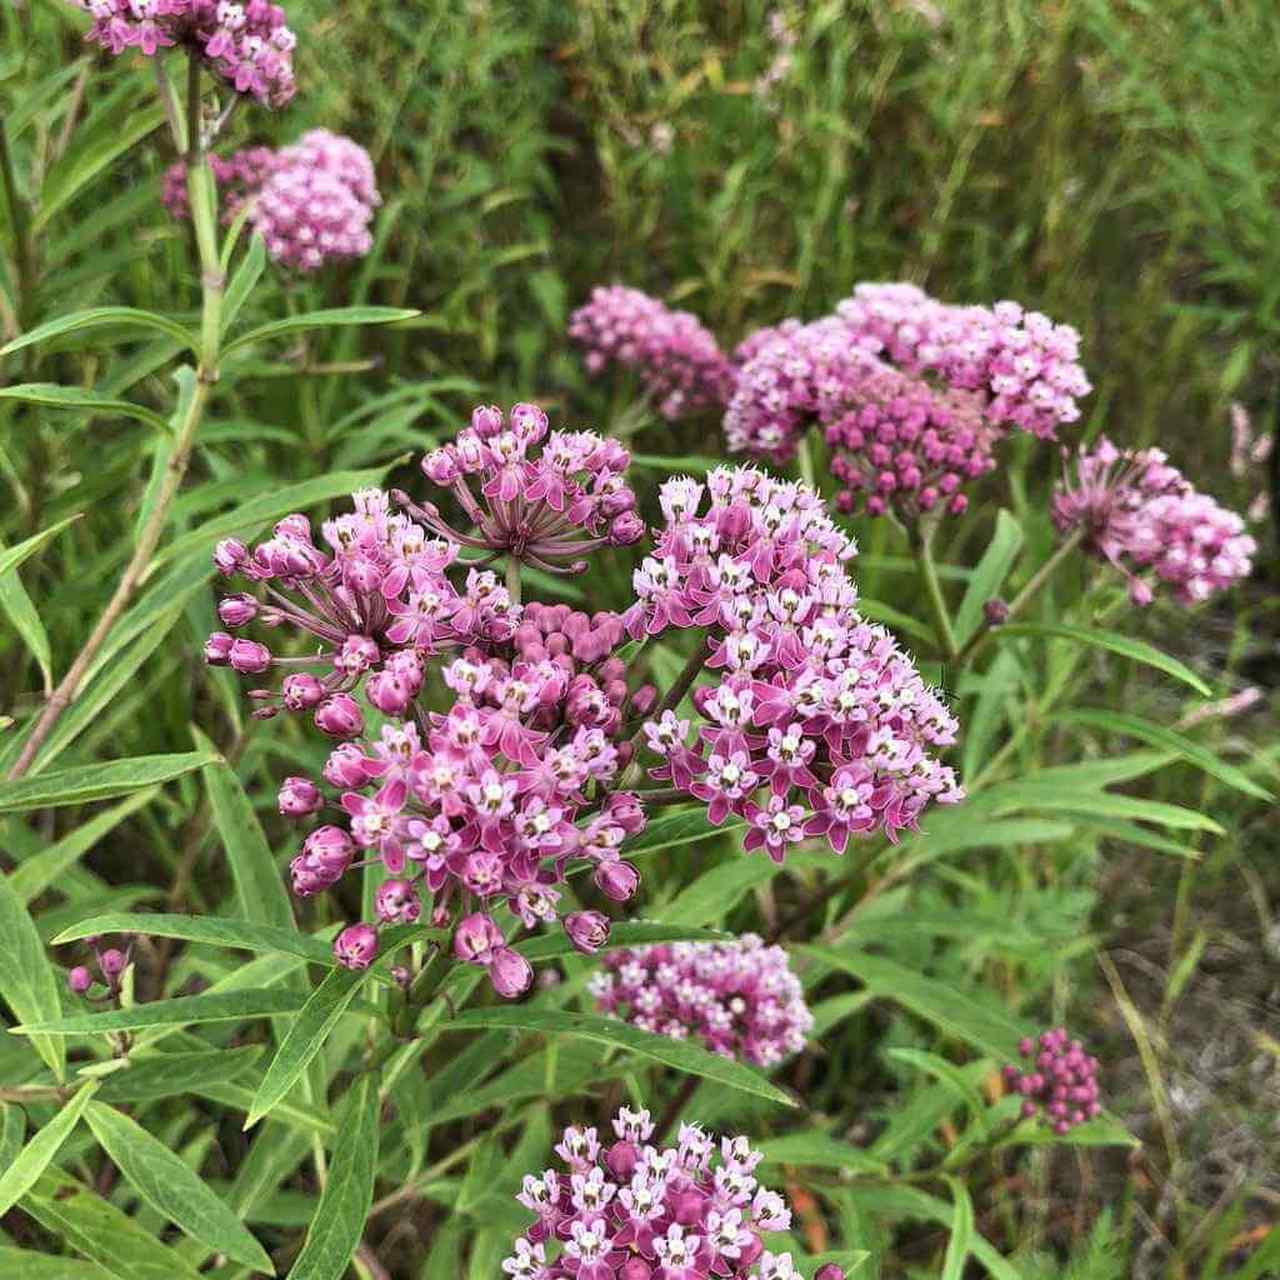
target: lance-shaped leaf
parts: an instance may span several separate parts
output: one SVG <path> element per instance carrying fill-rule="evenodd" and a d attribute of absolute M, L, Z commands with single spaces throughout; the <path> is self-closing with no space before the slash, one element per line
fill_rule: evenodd
<path fill-rule="evenodd" d="M 220 758 L 215 752 L 203 751 L 147 756 L 67 768 L 9 782 L 0 782 L 0 813 L 82 804 L 126 794 L 177 778 Z"/>
<path fill-rule="evenodd" d="M 103 1034 L 110 1032 L 158 1027 L 174 1027 L 298 1013 L 306 999 L 301 993 L 272 988 L 250 988 L 190 996 L 135 1005 L 130 1008 L 74 1015 L 53 1020 L 21 1025 L 11 1029 L 16 1034 L 61 1036 Z"/>
<path fill-rule="evenodd" d="M 421 314 L 418 310 L 380 306 L 363 305 L 315 311 L 269 323 L 242 335 L 227 343 L 224 348 L 224 356 L 257 342 L 320 328 L 383 325 L 412 319 Z"/>
<path fill-rule="evenodd" d="M 59 1017 L 61 1010 L 59 986 L 39 935 L 23 901 L 13 888 L 8 878 L 0 873 L 0 997 L 20 1020 L 43 1021 Z M 41 1035 L 33 1037 L 33 1046 L 61 1081 L 64 1072 L 65 1048 L 61 1041 Z"/>
<path fill-rule="evenodd" d="M 102 414 L 134 418 L 162 432 L 168 432 L 169 426 L 166 420 L 154 411 L 136 403 L 104 395 L 91 389 L 51 383 L 29 383 L 0 388 L 0 397 L 71 411 L 90 411 Z"/>
<path fill-rule="evenodd" d="M 712 1053 L 698 1045 L 642 1031 L 623 1022 L 594 1015 L 521 1007 L 470 1009 L 441 1023 L 442 1027 L 456 1029 L 484 1027 L 579 1037 L 646 1056 L 687 1074 L 698 1076 L 790 1107 L 796 1105 L 792 1098 L 754 1069 Z"/>
<path fill-rule="evenodd" d="M 137 1102 L 172 1096 L 215 1086 L 235 1079 L 249 1070 L 262 1055 L 262 1045 L 250 1045 L 242 1047 L 201 1052 L 166 1053 L 130 1062 L 127 1068 L 115 1072 L 102 1081 L 98 1097 L 103 1102 Z"/>
<path fill-rule="evenodd" d="M 111 1272 L 95 1263 L 71 1257 L 43 1254 L 23 1249 L 0 1247 L 0 1275 L 18 1277 L 24 1280 L 119 1280 Z"/>
<path fill-rule="evenodd" d="M 105 1104 L 93 1101 L 86 1110 L 86 1119 L 96 1138 L 127 1181 L 149 1205 L 195 1239 L 234 1260 L 271 1276 L 275 1269 L 264 1249 L 242 1224 L 236 1215 L 179 1156 L 126 1115 Z"/>
<path fill-rule="evenodd" d="M 43 545 L 74 521 L 80 518 L 80 513 L 72 515 L 37 533 L 12 547 L 0 550 L 0 577 L 15 570 Z"/>
<path fill-rule="evenodd" d="M 1017 558 L 1023 542 L 1023 534 L 1020 525 L 1008 511 L 1002 509 L 998 512 L 996 527 L 991 541 L 975 569 L 955 618 L 954 629 L 957 643 L 963 645 L 972 637 L 982 623 L 985 604 L 996 595 Z"/>
<path fill-rule="evenodd" d="M 53 1159 L 89 1104 L 97 1087 L 94 1082 L 82 1087 L 54 1117 L 19 1153 L 14 1161 L 0 1175 L 0 1216 L 4 1215 L 36 1182 Z"/>
<path fill-rule="evenodd" d="M 732 936 L 722 931 L 685 925 L 653 921 L 632 921 L 612 924 L 605 950 L 683 941 L 726 941 Z M 518 944 L 515 949 L 532 962 L 539 962 L 578 954 L 565 934 L 560 932 L 529 939 Z"/>
<path fill-rule="evenodd" d="M 195 339 L 182 325 L 166 316 L 134 308 L 119 306 L 106 306 L 81 311 L 58 317 L 19 336 L 0 349 L 0 356 L 6 356 L 26 347 L 71 333 L 88 329 L 108 326 L 120 329 L 140 328 L 161 332 L 195 351 Z"/>

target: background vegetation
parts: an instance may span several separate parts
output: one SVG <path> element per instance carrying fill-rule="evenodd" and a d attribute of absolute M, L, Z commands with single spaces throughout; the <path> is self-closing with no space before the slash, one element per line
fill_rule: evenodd
<path fill-rule="evenodd" d="M 194 724 L 231 760 L 280 860 L 293 839 L 274 813 L 275 781 L 320 748 L 290 724 L 248 727 L 240 690 L 198 657 L 213 618 L 207 552 L 216 533 L 342 496 L 364 468 L 412 481 L 389 464 L 454 429 L 474 401 L 537 398 L 557 416 L 625 435 L 658 479 L 678 459 L 718 456 L 718 424 L 665 425 L 618 379 L 588 383 L 563 328 L 593 284 L 621 280 L 696 311 L 727 341 L 786 316 L 823 314 L 859 280 L 911 278 L 946 300 L 1016 299 L 1079 327 L 1094 391 L 1084 432 L 1163 447 L 1196 484 L 1242 509 L 1275 478 L 1227 470 L 1233 400 L 1268 432 L 1280 405 L 1279 9 L 1263 0 L 897 0 L 774 5 L 796 40 L 785 67 L 763 3 L 685 0 L 351 3 L 292 3 L 301 93 L 279 116 L 242 108 L 230 138 L 283 144 L 314 124 L 350 133 L 373 153 L 385 200 L 371 257 L 301 284 L 267 272 L 244 321 L 364 301 L 423 312 L 396 329 L 322 332 L 230 363 L 150 582 L 51 740 L 41 767 L 190 751 Z M 703 1086 L 688 1113 L 770 1137 L 821 1131 L 840 1147 L 782 1164 L 808 1249 L 867 1249 L 860 1276 L 936 1275 L 955 1219 L 945 1172 L 962 1169 L 980 1233 L 1009 1263 L 976 1252 L 972 1274 L 1104 1277 L 1279 1275 L 1280 1037 L 1277 817 L 1255 788 L 1279 778 L 1275 521 L 1269 520 L 1255 580 L 1228 603 L 1189 616 L 1165 606 L 1140 616 L 1082 579 L 1055 588 L 1041 619 L 1096 620 L 1161 644 L 1220 696 L 1257 684 L 1265 696 L 1245 718 L 1196 727 L 1193 742 L 1247 771 L 1254 793 L 1140 727 L 1176 724 L 1200 699 L 1168 675 L 1062 641 L 1010 645 L 954 687 L 965 731 L 957 754 L 976 801 L 930 827 L 930 839 L 671 908 L 699 874 L 741 858 L 728 839 L 678 847 L 646 866 L 646 911 L 691 924 L 786 925 L 803 942 L 840 923 L 845 970 L 810 958 L 805 970 L 823 1043 L 782 1075 L 806 1100 L 804 1120 Z M 186 234 L 157 201 L 169 153 L 145 64 L 120 66 L 83 48 L 78 14 L 44 0 L 0 13 L 0 103 L 32 254 L 0 201 L 0 327 L 6 339 L 60 313 L 108 302 L 193 315 L 199 296 Z M 0 706 L 19 730 L 77 651 L 117 577 L 166 460 L 164 434 L 109 412 L 48 410 L 0 398 L 0 531 L 8 545 L 80 516 L 0 584 Z M 569 1052 L 558 1085 L 535 1093 L 502 1088 L 426 1123 L 485 1059 L 446 1040 L 396 1099 L 361 1275 L 491 1276 L 509 1232 L 509 1183 L 542 1160 L 553 1123 L 603 1112 L 641 1072 L 629 1058 L 581 1072 Z M 49 808 L 5 820 L 1 846 L 45 941 L 92 912 L 140 906 L 218 912 L 233 885 L 207 770 L 115 806 Z M 960 990 L 977 1011 L 1070 1024 L 1104 1060 L 1111 1109 L 1139 1142 L 987 1152 L 973 1095 L 991 1082 L 992 1056 L 949 1023 L 938 994 Z M 269 1121 L 275 1156 L 238 1131 L 252 1080 L 140 1103 L 133 1112 L 243 1211 L 284 1269 L 300 1244 L 325 1162 L 296 1116 Z M 0 382 L 60 382 L 169 411 L 172 343 L 103 344 L 95 331 L 0 361 Z M 946 548 L 956 602 L 1007 507 L 1033 564 L 1051 542 L 1044 504 L 1057 456 L 1026 446 Z M 868 525 L 858 577 L 862 594 L 905 628 L 922 615 L 901 544 Z M 234 976 L 234 954 L 143 944 L 135 978 L 143 999 Z M 0 1247 L 78 1248 L 44 1185 L 44 1214 L 13 1210 Z M 123 1209 L 133 1205 L 84 1131 L 60 1161 Z M 19 1089 L 42 1070 L 22 1040 L 0 1042 L 0 1083 Z M 359 1028 L 333 1036 L 321 1083 L 341 1079 Z M 1104 795 L 1183 808 L 1106 814 Z M 890 1179 L 857 1176 L 852 1147 L 893 1170 Z M 1062 704 L 1143 718 L 1065 720 Z M 674 1097 L 679 1079 L 650 1071 L 649 1096 Z M 623 600 L 627 566 L 617 562 L 609 590 Z M 568 962 L 564 1002 L 587 966 Z M 929 653 L 919 622 L 903 641 Z"/>

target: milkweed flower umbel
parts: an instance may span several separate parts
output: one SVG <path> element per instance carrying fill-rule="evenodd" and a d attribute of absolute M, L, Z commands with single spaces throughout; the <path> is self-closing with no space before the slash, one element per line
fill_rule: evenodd
<path fill-rule="evenodd" d="M 600 1009 L 641 1029 L 679 1039 L 692 1038 L 722 1056 L 746 1061 L 761 1067 L 771 1067 L 801 1051 L 813 1023 L 799 980 L 792 972 L 784 948 L 765 945 L 758 935 L 746 934 L 730 942 L 680 943 L 614 950 L 603 957 L 604 971 L 593 980 L 592 992 Z"/>
<path fill-rule="evenodd" d="M 85 39 L 117 55 L 134 49 L 151 58 L 163 49 L 181 46 L 197 50 L 208 68 L 239 94 L 250 95 L 271 108 L 285 105 L 295 93 L 292 53 L 298 41 L 286 22 L 283 8 L 266 0 L 127 0 L 71 0 L 95 19 Z"/>
<path fill-rule="evenodd" d="M 1085 550 L 1116 567 L 1128 580 L 1130 600 L 1141 607 L 1152 603 L 1158 584 L 1167 584 L 1179 604 L 1196 605 L 1248 575 L 1257 543 L 1246 531 L 1243 518 L 1196 490 L 1159 449 L 1121 451 L 1103 436 L 1093 448 L 1082 448 L 1053 495 L 1051 514 L 1057 530 L 1064 535 L 1080 530 Z"/>
<path fill-rule="evenodd" d="M 648 749 L 662 761 L 650 775 L 705 802 L 711 822 L 720 823 L 731 813 L 746 819 L 745 850 L 762 849 L 780 863 L 793 843 L 822 834 L 840 852 L 851 838 L 880 830 L 893 840 L 901 829 L 913 829 L 928 802 L 955 803 L 964 797 L 954 773 L 932 753 L 955 742 L 957 721 L 887 631 L 857 613 L 857 592 L 845 564 L 856 552 L 854 541 L 835 526 L 818 496 L 806 484 L 778 481 L 750 467 L 715 469 L 704 484 L 688 479 L 669 480 L 659 493 L 666 524 L 657 537 L 655 551 L 635 573 L 636 604 L 625 615 L 632 636 L 661 634 L 671 628 L 706 630 L 706 665 L 715 679 L 692 690 L 698 725 L 669 710 L 643 728 Z"/>
<path fill-rule="evenodd" d="M 709 332 L 691 312 L 674 310 L 642 291 L 619 285 L 595 287 L 589 301 L 572 314 L 568 334 L 586 348 L 587 371 L 598 374 L 610 361 L 635 370 L 660 413 L 672 420 L 725 405 L 734 383 L 734 368 Z"/>
<path fill-rule="evenodd" d="M 1036 1039 L 1024 1038 L 1019 1047 L 1021 1056 L 1029 1061 L 1025 1070 L 1013 1065 L 1006 1065 L 1003 1070 L 1005 1081 L 1012 1091 L 1023 1097 L 1022 1114 L 1027 1118 L 1043 1114 L 1058 1135 L 1067 1134 L 1071 1129 L 1100 1114 L 1101 1108 L 1098 1080 L 1099 1061 L 1085 1052 L 1080 1040 L 1068 1040 L 1065 1028 L 1045 1030 Z"/>
<path fill-rule="evenodd" d="M 761 1185 L 755 1174 L 762 1158 L 745 1137 L 723 1138 L 718 1144 L 697 1125 L 682 1125 L 675 1143 L 664 1147 L 653 1145 L 654 1127 L 649 1111 L 621 1109 L 612 1123 L 612 1133 L 600 1134 L 596 1128 L 569 1126 L 555 1149 L 566 1167 L 526 1176 L 517 1200 L 536 1220 L 515 1242 L 501 1270 L 513 1280 L 761 1280 L 802 1280 L 790 1253 L 768 1249 L 769 1235 L 790 1230 L 791 1212 L 783 1195 Z M 843 1271 L 824 1269 L 823 1280 L 843 1280 Z"/>

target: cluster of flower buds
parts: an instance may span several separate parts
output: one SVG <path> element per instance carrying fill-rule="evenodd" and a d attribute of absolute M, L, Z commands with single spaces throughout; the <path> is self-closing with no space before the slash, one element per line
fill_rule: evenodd
<path fill-rule="evenodd" d="M 634 574 L 637 603 L 626 615 L 631 635 L 656 634 L 672 626 L 707 628 L 712 647 L 705 664 L 718 678 L 692 691 L 700 721 L 694 746 L 689 745 L 690 722 L 670 710 L 643 728 L 648 745 L 663 761 L 650 775 L 705 802 L 714 824 L 735 813 L 750 824 L 743 846 L 782 861 L 789 846 L 808 836 L 823 835 L 840 852 L 850 837 L 882 829 L 891 840 L 902 828 L 913 829 L 928 802 L 955 803 L 964 797 L 953 772 L 930 752 L 954 743 L 958 723 L 885 629 L 862 620 L 856 609 L 856 589 L 844 565 L 857 548 L 833 523 L 820 499 L 807 485 L 780 481 L 749 467 L 713 470 L 705 486 L 689 479 L 670 480 L 659 492 L 665 521 L 655 551 Z"/>
<path fill-rule="evenodd" d="M 122 940 L 125 944 L 123 949 L 117 947 L 103 948 L 100 936 L 92 935 L 84 940 L 91 949 L 100 980 L 105 990 L 104 998 L 113 998 L 119 993 L 123 976 L 130 961 L 130 940 L 127 936 Z M 88 965 L 77 965 L 69 970 L 66 975 L 68 988 L 74 995 L 82 996 L 88 994 L 96 983 L 93 972 Z"/>
<path fill-rule="evenodd" d="M 1085 1052 L 1079 1040 L 1068 1040 L 1066 1029 L 1058 1028 L 1042 1032 L 1037 1039 L 1025 1038 L 1019 1046 L 1021 1057 L 1032 1061 L 1026 1070 L 1007 1064 L 1002 1071 L 1010 1089 L 1024 1097 L 1022 1115 L 1029 1118 L 1043 1113 L 1059 1136 L 1101 1113 L 1100 1094 L 1097 1078 L 1099 1061 Z"/>
<path fill-rule="evenodd" d="M 505 555 L 553 573 L 580 573 L 588 566 L 582 556 L 601 547 L 631 545 L 645 535 L 645 525 L 636 512 L 636 498 L 624 475 L 631 456 L 624 447 L 591 431 L 550 431 L 545 413 L 533 404 L 516 404 L 506 418 L 497 406 L 476 407 L 469 426 L 452 442 L 423 457 L 421 467 L 428 480 L 452 493 L 472 530 L 467 534 L 448 524 L 435 504 L 414 504 L 406 496 L 396 495 L 413 515 L 442 538 L 485 553 L 488 560 Z"/>
<path fill-rule="evenodd" d="M 249 94 L 265 105 L 279 108 L 293 97 L 295 90 L 292 54 L 297 42 L 294 33 L 286 26 L 284 9 L 266 0 L 130 0 L 72 0 L 95 19 L 85 39 L 117 55 L 134 48 L 149 57 L 163 49 L 180 46 L 199 50 L 205 64 L 239 94 Z"/>
<path fill-rule="evenodd" d="M 1130 600 L 1141 607 L 1152 603 L 1155 593 L 1151 578 L 1169 585 L 1176 600 L 1188 607 L 1202 602 L 1215 592 L 1226 589 L 1249 574 L 1257 542 L 1246 532 L 1244 519 L 1193 488 L 1160 450 L 1120 451 L 1103 436 L 1093 447 L 1080 449 L 1073 475 L 1068 471 L 1052 499 L 1051 514 L 1056 528 L 1064 535 L 1082 529 L 1085 549 L 1116 567 L 1128 580 Z"/>
<path fill-rule="evenodd" d="M 403 513 L 392 511 L 387 493 L 367 489 L 353 495 L 354 511 L 324 522 L 322 532 L 327 551 L 314 544 L 310 520 L 295 513 L 276 523 L 272 536 L 251 550 L 234 538 L 220 542 L 214 552 L 215 567 L 225 576 L 238 575 L 261 588 L 262 598 L 245 592 L 224 596 L 218 606 L 219 618 L 231 631 L 213 633 L 206 642 L 205 657 L 210 664 L 229 666 L 242 675 L 259 675 L 273 669 L 287 670 L 279 691 L 256 689 L 249 696 L 263 704 L 254 715 L 265 719 L 281 710 L 310 711 L 319 730 L 336 739 L 354 738 L 364 731 L 364 716 L 352 695 L 363 682 L 369 702 L 387 715 L 404 715 L 423 685 L 425 656 L 464 646 L 510 640 L 520 615 L 494 573 L 471 568 L 460 592 L 444 572 L 458 561 L 456 545 L 433 537 Z M 317 644 L 309 654 L 277 656 L 266 644 L 231 634 L 255 621 L 267 627 L 283 627 L 304 633 Z"/>
<path fill-rule="evenodd" d="M 1044 439 L 1054 439 L 1058 425 L 1075 421 L 1081 416 L 1077 401 L 1092 389 L 1079 361 L 1079 335 L 1075 329 L 1007 300 L 991 307 L 951 305 L 935 300 L 913 285 L 902 283 L 858 284 L 852 297 L 838 305 L 837 314 L 858 341 L 871 342 L 881 357 L 907 373 L 935 375 L 949 387 L 981 392 L 985 395 L 984 413 L 992 424 L 1008 423 Z"/>
<path fill-rule="evenodd" d="M 363 256 L 373 245 L 369 226 L 381 198 L 377 190 L 372 162 L 366 150 L 351 139 L 323 129 L 313 129 L 285 148 L 251 147 L 235 153 L 227 159 L 212 156 L 210 161 L 220 196 L 221 218 L 228 224 L 250 200 L 249 223 L 261 232 L 269 255 L 277 262 L 300 271 L 313 271 L 331 260 Z M 166 173 L 162 198 L 175 217 L 189 216 L 184 167 L 179 162 Z"/>
<path fill-rule="evenodd" d="M 789 1252 L 772 1253 L 766 1246 L 766 1235 L 790 1230 L 791 1213 L 784 1196 L 761 1185 L 754 1174 L 763 1156 L 743 1137 L 721 1139 L 719 1145 L 697 1125 L 682 1125 L 675 1144 L 661 1148 L 650 1143 L 655 1131 L 648 1111 L 622 1108 L 612 1123 L 614 1134 L 603 1141 L 595 1128 L 568 1127 L 556 1149 L 568 1172 L 548 1169 L 539 1177 L 526 1175 L 517 1201 L 535 1216 L 535 1222 L 515 1240 L 513 1253 L 501 1265 L 510 1280 L 755 1280 L 802 1280 Z M 813 1280 L 844 1280 L 843 1270 L 829 1263 L 817 1270 Z"/>
<path fill-rule="evenodd" d="M 813 1023 L 799 980 L 792 972 L 784 948 L 766 945 L 758 935 L 746 934 L 730 942 L 681 943 L 614 950 L 603 958 L 604 971 L 594 978 L 591 989 L 600 1010 L 644 1030 L 678 1039 L 694 1038 L 714 1053 L 768 1068 L 801 1051 Z"/>
<path fill-rule="evenodd" d="M 659 411 L 670 420 L 722 407 L 731 395 L 735 372 L 713 337 L 695 316 L 686 311 L 673 311 L 658 300 L 638 290 L 616 285 L 595 288 L 589 301 L 572 314 L 568 334 L 585 347 L 588 372 L 599 373 L 611 361 L 636 371 Z"/>

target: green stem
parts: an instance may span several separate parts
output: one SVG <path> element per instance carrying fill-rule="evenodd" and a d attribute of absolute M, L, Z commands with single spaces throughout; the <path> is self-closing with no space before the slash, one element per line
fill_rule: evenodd
<path fill-rule="evenodd" d="M 512 605 L 520 605 L 522 597 L 521 570 L 521 562 L 518 557 L 509 554 L 506 556 L 505 573 L 506 586 Z"/>
<path fill-rule="evenodd" d="M 12 780 L 25 776 L 57 722 L 75 698 L 81 682 L 114 627 L 134 597 L 150 569 L 172 507 L 186 473 L 194 444 L 214 386 L 219 376 L 220 336 L 224 282 L 219 261 L 212 176 L 199 139 L 200 79 L 199 55 L 191 52 L 188 111 L 188 138 L 190 143 L 185 158 L 188 190 L 201 265 L 202 317 L 195 388 L 174 431 L 173 443 L 155 504 L 138 535 L 133 554 L 111 598 L 83 646 L 41 712 L 8 777 Z"/>
<path fill-rule="evenodd" d="M 797 462 L 800 478 L 811 488 L 818 492 L 809 434 L 805 432 L 800 438 L 797 447 Z"/>
<path fill-rule="evenodd" d="M 940 651 L 948 662 L 953 662 L 957 656 L 958 648 L 947 605 L 941 587 L 932 553 L 932 543 L 936 527 L 933 522 L 912 524 L 908 530 L 909 542 L 933 616 L 935 633 Z"/>
<path fill-rule="evenodd" d="M 705 665 L 707 657 L 705 639 L 700 637 L 691 656 L 659 705 L 629 740 L 632 751 L 632 758 L 613 790 L 624 791 L 635 785 L 641 774 L 639 758 L 645 722 L 660 719 L 665 712 L 677 708 Z"/>

